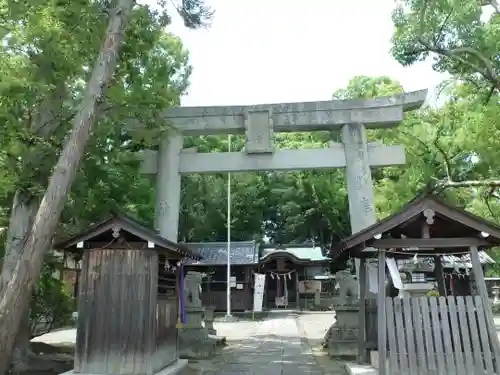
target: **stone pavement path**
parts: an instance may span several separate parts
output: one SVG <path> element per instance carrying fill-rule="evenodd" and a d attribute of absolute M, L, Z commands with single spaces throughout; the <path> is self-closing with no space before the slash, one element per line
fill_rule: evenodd
<path fill-rule="evenodd" d="M 264 320 L 256 321 L 242 319 L 236 322 L 214 322 L 218 334 L 227 338 L 228 344 L 219 354 L 210 359 L 195 361 L 190 361 L 188 368 L 179 375 L 329 375 L 344 375 L 343 364 L 336 361 L 332 361 L 320 347 L 320 343 L 325 332 L 333 320 L 332 313 L 316 314 L 298 314 L 283 312 L 269 314 Z M 75 329 L 49 333 L 33 340 L 54 344 L 59 344 L 63 343 L 74 344 L 75 338 Z"/>
<path fill-rule="evenodd" d="M 216 368 L 202 373 L 205 375 L 320 375 L 324 374 L 306 343 L 301 341 L 297 319 L 294 314 L 275 315 L 273 314 L 257 325 L 255 333 L 243 339 L 231 344 L 223 359 Z"/>

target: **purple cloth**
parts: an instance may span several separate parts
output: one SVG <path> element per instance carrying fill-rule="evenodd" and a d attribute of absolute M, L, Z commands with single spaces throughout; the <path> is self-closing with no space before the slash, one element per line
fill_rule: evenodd
<path fill-rule="evenodd" d="M 184 270 L 182 262 L 179 268 L 179 297 L 180 301 L 179 301 L 181 317 L 181 323 L 183 324 L 187 324 L 185 307 L 184 290 Z"/>

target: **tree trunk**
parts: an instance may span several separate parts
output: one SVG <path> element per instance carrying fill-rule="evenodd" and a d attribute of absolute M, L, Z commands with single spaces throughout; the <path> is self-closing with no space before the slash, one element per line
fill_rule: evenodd
<path fill-rule="evenodd" d="M 23 246 L 32 228 L 32 224 L 39 206 L 40 199 L 32 194 L 18 190 L 14 194 L 5 247 L 5 254 L 2 265 L 2 271 L 0 275 L 0 297 L 4 294 L 6 288 L 13 275 L 22 254 Z M 41 102 L 30 126 L 31 131 L 38 136 L 46 138 L 51 136 L 61 123 L 58 115 L 61 111 L 63 101 L 66 97 L 66 89 L 64 80 L 57 81 L 53 80 L 54 88 Z M 22 313 L 24 317 L 16 341 L 13 362 L 17 368 L 21 368 L 23 364 L 28 362 L 30 353 L 29 348 L 29 300 L 26 304 L 26 311 Z M 33 170 L 42 168 L 46 157 L 39 154 L 36 149 L 29 150 L 25 158 L 27 167 Z M 40 67 L 45 77 L 54 79 L 54 71 Z M 50 169 L 46 169 L 48 174 Z"/>
<path fill-rule="evenodd" d="M 18 331 L 16 336 L 15 345 L 10 362 L 10 367 L 14 373 L 25 371 L 29 369 L 30 358 L 34 357 L 34 353 L 32 353 L 29 346 L 30 342 L 30 338 L 29 311 L 29 307 L 24 307 L 24 311 Z"/>
<path fill-rule="evenodd" d="M 56 165 L 26 241 L 24 241 L 21 256 L 0 300 L 0 374 L 6 373 L 15 342 L 16 335 L 20 325 L 24 309 L 34 286 L 40 274 L 45 253 L 49 248 L 70 188 L 90 136 L 91 129 L 95 119 L 97 106 L 102 102 L 106 90 L 116 68 L 119 48 L 123 40 L 123 36 L 128 16 L 134 4 L 134 0 L 118 0 L 116 8 L 109 11 L 109 24 L 99 56 L 95 64 L 78 113 L 73 122 L 73 128 Z"/>
<path fill-rule="evenodd" d="M 3 296 L 9 282 L 13 277 L 16 266 L 21 257 L 23 246 L 31 229 L 32 225 L 38 206 L 38 200 L 28 196 L 19 191 L 17 191 L 14 197 L 6 241 L 5 256 L 2 265 L 2 272 L 0 276 L 0 296 Z M 15 347 L 12 358 L 12 365 L 15 370 L 22 371 L 25 366 L 28 366 L 30 354 L 29 347 L 30 336 L 29 317 L 29 296 L 28 300 L 19 314 L 24 315 L 19 328 L 15 342 Z"/>
<path fill-rule="evenodd" d="M 28 236 L 31 229 L 32 223 L 38 208 L 38 203 L 35 199 L 17 191 L 14 197 L 13 202 L 6 242 L 5 254 L 2 266 L 2 272 L 0 276 L 0 294 L 2 296 L 9 282 L 13 277 L 16 266 L 21 256 L 24 243 Z"/>

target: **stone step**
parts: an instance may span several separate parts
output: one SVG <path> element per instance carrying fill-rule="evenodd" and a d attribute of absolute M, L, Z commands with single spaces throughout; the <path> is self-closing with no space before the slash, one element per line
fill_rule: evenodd
<path fill-rule="evenodd" d="M 368 365 L 364 365 L 353 363 L 347 363 L 345 366 L 346 372 L 347 370 L 348 375 L 378 375 L 378 371 L 372 366 Z"/>

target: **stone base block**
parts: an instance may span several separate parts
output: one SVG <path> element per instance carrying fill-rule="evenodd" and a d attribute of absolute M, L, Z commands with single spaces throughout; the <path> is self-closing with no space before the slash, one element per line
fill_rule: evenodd
<path fill-rule="evenodd" d="M 203 327 L 203 322 L 204 310 L 202 307 L 198 308 L 194 307 L 189 307 L 187 308 L 186 309 L 186 323 L 184 324 L 184 328 L 189 329 L 195 329 Z"/>
<path fill-rule="evenodd" d="M 340 342 L 330 341 L 328 345 L 328 352 L 330 357 L 337 358 L 356 358 L 358 355 L 358 345 L 357 341 L 351 342 Z"/>
<path fill-rule="evenodd" d="M 178 359 L 176 362 L 162 369 L 154 374 L 155 375 L 174 375 L 178 374 L 187 367 L 188 363 L 188 359 Z M 81 373 L 75 374 L 73 369 L 64 373 L 60 374 L 61 375 L 97 375 L 97 374 L 85 373 Z"/>
<path fill-rule="evenodd" d="M 207 331 L 203 328 L 184 328 L 179 331 L 179 350 L 180 352 L 179 357 L 185 359 L 197 359 L 210 358 L 214 353 L 216 345 L 216 341 L 209 338 Z"/>
<path fill-rule="evenodd" d="M 374 368 L 378 370 L 380 365 L 378 351 L 370 351 L 370 363 Z M 389 368 L 389 361 L 386 359 L 385 363 L 386 369 L 390 369 Z M 389 370 L 387 370 L 385 371 L 387 372 Z"/>
<path fill-rule="evenodd" d="M 181 347 L 179 350 L 179 357 L 183 359 L 209 359 L 214 355 L 216 343 L 207 340 L 207 341 L 199 343 L 193 343 L 192 345 Z"/>
<path fill-rule="evenodd" d="M 221 321 L 226 322 L 237 322 L 238 320 L 238 318 L 236 316 L 232 315 L 225 315 L 221 320 Z"/>
<path fill-rule="evenodd" d="M 373 367 L 368 365 L 362 365 L 354 363 L 346 363 L 345 367 L 347 374 L 352 375 L 378 375 L 378 371 Z"/>
<path fill-rule="evenodd" d="M 328 352 L 331 357 L 346 358 L 353 358 L 357 357 L 358 353 L 358 335 L 359 329 L 353 328 L 342 328 L 332 327 L 330 333 L 328 344 Z"/>

